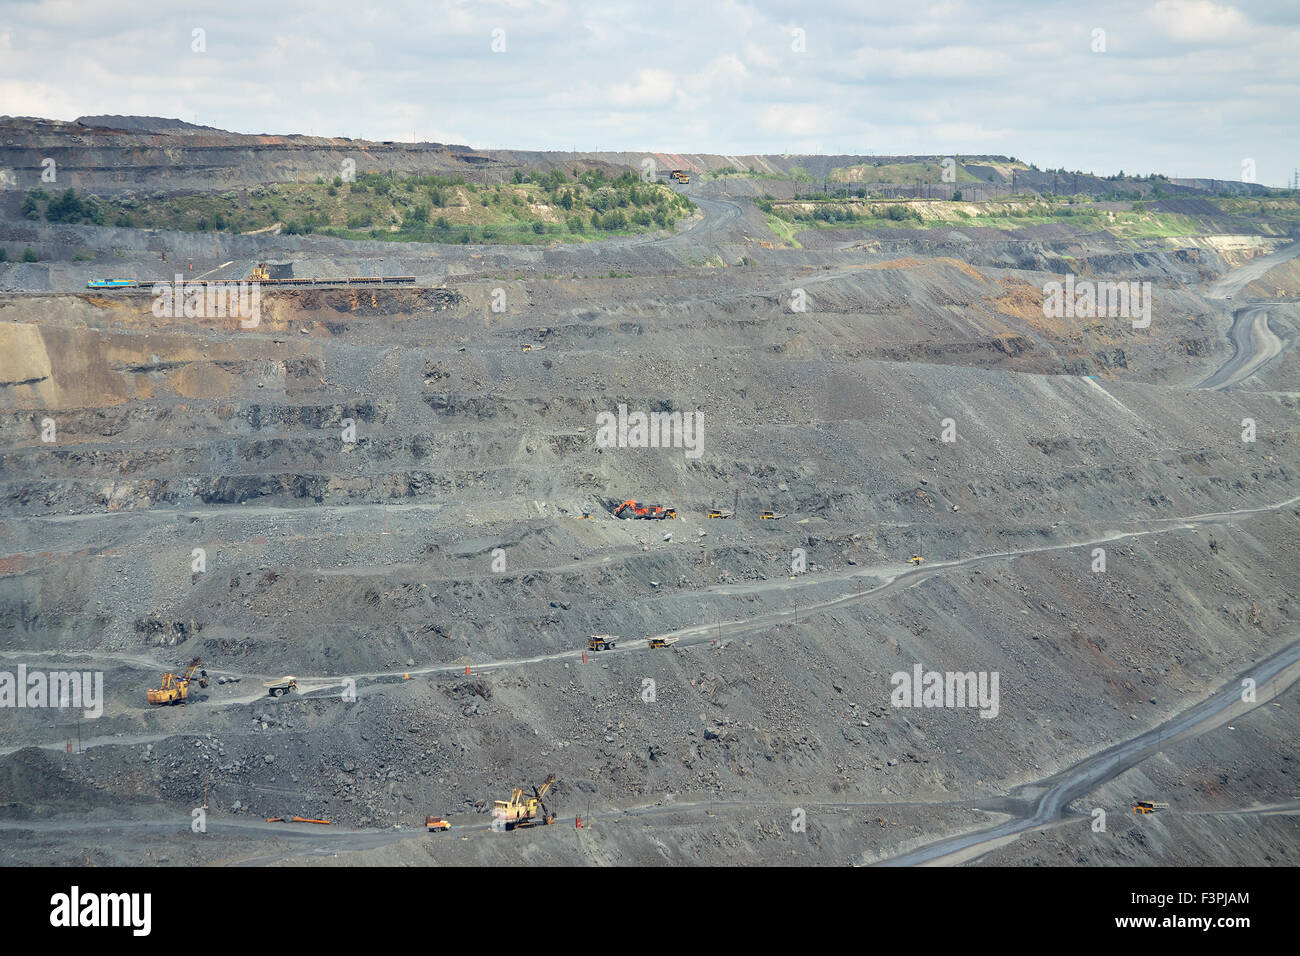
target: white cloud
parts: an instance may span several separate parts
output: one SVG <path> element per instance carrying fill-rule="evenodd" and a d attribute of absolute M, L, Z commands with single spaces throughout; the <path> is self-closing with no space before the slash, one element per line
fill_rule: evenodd
<path fill-rule="evenodd" d="M 670 102 L 677 88 L 676 79 L 673 73 L 665 70 L 649 68 L 640 68 L 635 71 L 633 82 L 615 83 L 610 87 L 609 100 L 619 108 L 662 106 Z"/>
<path fill-rule="evenodd" d="M 849 70 L 862 78 L 925 79 L 947 78 L 956 79 L 1007 75 L 1014 65 L 1007 53 L 1001 49 L 949 46 L 927 50 L 915 50 L 862 48 L 853 55 Z"/>
<path fill-rule="evenodd" d="M 751 79 L 750 71 L 737 55 L 729 53 L 719 56 L 707 64 L 703 70 L 690 76 L 687 85 L 692 96 L 712 96 L 740 92 Z"/>
<path fill-rule="evenodd" d="M 1221 43 L 1228 42 L 1243 35 L 1248 30 L 1248 22 L 1245 16 L 1233 6 L 1225 6 L 1214 3 L 1210 0 L 1158 0 L 1149 12 L 1150 19 L 1170 37 L 1181 42 Z"/>
<path fill-rule="evenodd" d="M 792 104 L 777 104 L 766 107 L 760 112 L 759 127 L 762 131 L 779 136 L 795 137 L 822 136 L 833 132 L 834 116 L 828 108 L 816 105 Z"/>

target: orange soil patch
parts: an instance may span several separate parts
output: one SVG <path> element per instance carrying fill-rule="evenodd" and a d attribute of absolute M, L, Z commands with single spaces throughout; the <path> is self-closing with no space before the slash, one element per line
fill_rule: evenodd
<path fill-rule="evenodd" d="M 16 554 L 5 557 L 0 557 L 0 576 L 15 574 L 19 573 L 26 569 L 29 564 L 29 560 L 25 554 Z"/>
<path fill-rule="evenodd" d="M 1043 290 L 1019 279 L 1004 278 L 997 280 L 1004 290 L 1003 295 L 993 298 L 992 303 L 999 313 L 1024 321 L 1031 328 L 1059 337 L 1064 337 L 1077 328 L 1077 320 L 1051 317 L 1044 315 L 1045 294 Z"/>

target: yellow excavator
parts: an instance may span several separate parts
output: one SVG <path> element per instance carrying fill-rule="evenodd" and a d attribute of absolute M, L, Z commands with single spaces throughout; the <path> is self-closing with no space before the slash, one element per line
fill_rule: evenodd
<path fill-rule="evenodd" d="M 554 822 L 555 815 L 548 812 L 543 802 L 543 798 L 556 781 L 555 775 L 550 775 L 540 788 L 534 786 L 532 797 L 526 797 L 523 788 L 514 788 L 509 800 L 494 800 L 493 812 L 493 825 L 509 830 L 539 825 L 548 825 Z"/>
<path fill-rule="evenodd" d="M 198 683 L 200 687 L 205 688 L 210 684 L 206 672 L 199 669 L 201 665 L 200 658 L 194 658 L 182 677 L 177 677 L 173 672 L 166 672 L 163 676 L 160 689 L 147 689 L 147 702 L 152 705 L 168 705 L 187 702 L 189 683 L 194 679 L 195 671 L 199 673 Z"/>
<path fill-rule="evenodd" d="M 267 263 L 258 263 L 251 273 L 247 277 L 246 281 L 255 282 L 267 281 L 271 278 Z"/>

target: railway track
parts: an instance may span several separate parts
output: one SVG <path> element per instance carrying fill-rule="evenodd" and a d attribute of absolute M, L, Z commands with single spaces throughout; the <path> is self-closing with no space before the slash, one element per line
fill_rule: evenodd
<path fill-rule="evenodd" d="M 184 280 L 184 286 L 223 286 L 255 283 L 260 286 L 337 286 L 360 285 L 414 285 L 416 276 L 375 276 L 367 277 L 251 279 L 245 278 Z M 103 290 L 148 288 L 166 283 L 160 280 L 112 279 L 96 279 L 87 281 L 87 289 Z"/>

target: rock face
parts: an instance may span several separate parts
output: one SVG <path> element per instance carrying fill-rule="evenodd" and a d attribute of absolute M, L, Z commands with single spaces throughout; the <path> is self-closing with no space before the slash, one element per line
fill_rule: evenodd
<path fill-rule="evenodd" d="M 23 289 L 0 297 L 0 652 L 31 667 L 103 671 L 104 714 L 84 721 L 87 755 L 64 751 L 69 719 L 50 710 L 0 708 L 0 817 L 17 820 L 93 811 L 123 834 L 90 849 L 77 829 L 6 849 L 5 862 L 142 862 L 130 821 L 187 814 L 207 796 L 210 812 L 333 820 L 348 827 L 408 828 L 364 847 L 380 862 L 487 862 L 520 846 L 553 862 L 790 862 L 790 811 L 808 811 L 803 863 L 874 859 L 981 824 L 1023 788 L 1173 717 L 1298 636 L 1297 361 L 1289 349 L 1223 392 L 1193 388 L 1232 356 L 1222 301 L 1205 294 L 1231 264 L 1213 247 L 1126 243 L 1057 226 L 1048 236 L 953 229 L 800 232 L 802 248 L 767 248 L 764 217 L 738 185 L 698 183 L 699 220 L 678 235 L 551 247 L 431 247 L 299 237 L 239 236 L 217 254 L 210 237 L 26 224 L 12 208 L 0 221 L 0 246 L 33 241 L 51 253 L 37 278 L 0 264 L 0 278 Z M 1160 793 L 1182 808 L 1224 810 L 1291 799 L 1296 707 L 1261 708 L 1105 782 L 1082 798 L 1122 813 L 1133 792 Z M 31 156 L 57 142 L 103 176 L 120 150 L 188 143 L 164 189 L 214 182 L 206 159 L 258 183 L 301 150 L 332 164 L 349 142 L 283 136 L 265 148 L 221 131 L 98 117 L 82 126 L 13 120 Z M 246 330 L 227 317 L 155 317 L 150 293 L 87 293 L 88 270 L 165 280 L 180 253 L 198 276 L 237 256 L 297 274 L 416 274 L 415 288 L 265 291 L 261 325 Z M 1188 832 L 1073 849 L 1058 832 L 998 848 L 997 862 L 1189 863 L 1300 860 L 1298 834 L 1278 816 L 1239 825 L 1206 813 L 1170 824 Z M 565 840 L 555 827 L 514 834 L 517 843 L 416 842 L 425 814 L 454 814 L 483 827 L 493 802 L 556 775 L 547 807 L 596 819 L 600 843 Z M 1160 283 L 1152 324 L 1044 317 L 1040 290 L 1063 272 Z M 700 415 L 703 448 L 599 446 L 595 416 L 619 407 Z M 895 707 L 896 677 L 918 666 L 942 673 L 1000 675 L 996 717 L 969 706 Z M 214 679 L 183 708 L 147 708 L 144 690 L 197 655 Z M 376 161 L 462 169 L 476 153 L 407 143 Z M 214 839 L 167 843 L 175 863 L 217 861 L 234 850 Z M 655 804 L 654 842 L 638 828 L 598 828 L 601 814 Z M 677 523 L 614 519 L 611 509 L 628 498 L 678 509 Z M 269 700 L 262 681 L 299 674 L 295 693 Z M 590 634 L 618 634 L 615 651 L 585 651 Z"/>

